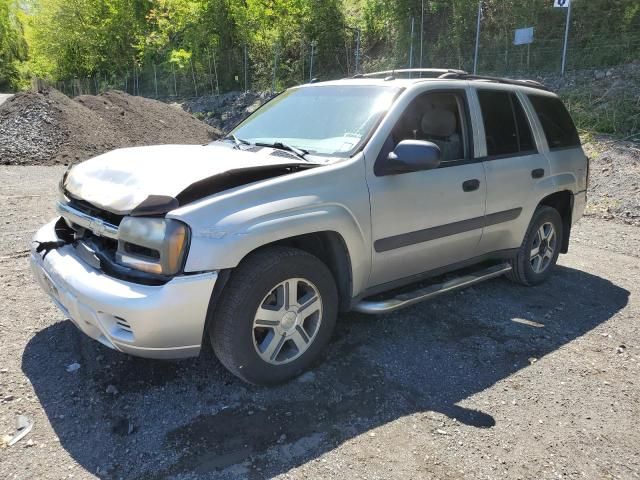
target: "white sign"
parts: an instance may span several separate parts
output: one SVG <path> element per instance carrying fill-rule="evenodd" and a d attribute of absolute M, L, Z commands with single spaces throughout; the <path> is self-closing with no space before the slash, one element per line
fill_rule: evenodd
<path fill-rule="evenodd" d="M 568 8 L 571 0 L 554 0 L 554 7 L 559 8 Z"/>
<path fill-rule="evenodd" d="M 514 45 L 522 45 L 529 44 L 533 43 L 534 39 L 534 27 L 529 27 L 527 28 L 523 28 L 515 30 Z"/>

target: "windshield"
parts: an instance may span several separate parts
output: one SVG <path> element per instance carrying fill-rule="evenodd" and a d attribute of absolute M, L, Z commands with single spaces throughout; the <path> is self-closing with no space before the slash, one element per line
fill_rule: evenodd
<path fill-rule="evenodd" d="M 386 86 L 364 86 L 360 85 L 340 86 L 319 86 L 290 89 L 278 96 L 257 111 L 230 133 L 238 139 L 252 143 L 267 144 L 281 143 L 319 155 L 350 156 L 369 134 L 392 103 L 400 89 Z"/>

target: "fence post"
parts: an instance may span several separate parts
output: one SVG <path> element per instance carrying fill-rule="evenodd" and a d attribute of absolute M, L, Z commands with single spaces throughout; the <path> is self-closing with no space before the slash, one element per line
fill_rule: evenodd
<path fill-rule="evenodd" d="M 360 60 L 361 38 L 361 31 L 359 27 L 357 29 L 356 38 L 356 42 L 355 63 L 355 74 L 358 74 L 360 69 Z"/>
<path fill-rule="evenodd" d="M 216 87 L 216 91 L 218 96 L 220 95 L 219 82 L 217 70 L 217 64 L 215 55 L 215 51 L 213 54 L 213 64 L 215 77 Z"/>
<path fill-rule="evenodd" d="M 174 65 L 172 61 L 171 63 L 172 74 L 174 82 L 174 96 L 177 97 L 177 82 L 176 78 Z"/>
<path fill-rule="evenodd" d="M 156 66 L 154 62 L 153 66 L 154 76 L 155 98 L 157 99 L 158 97 L 158 90 L 157 75 Z"/>
<path fill-rule="evenodd" d="M 423 68 L 423 46 L 424 24 L 424 0 L 422 0 L 421 5 L 421 17 L 420 38 L 420 51 L 419 68 Z"/>
<path fill-rule="evenodd" d="M 211 90 L 211 94 L 213 97 L 214 93 L 213 80 L 211 62 L 211 55 L 208 49 L 206 50 L 207 54 L 208 64 L 209 70 L 208 68 L 209 74 L 209 81 Z"/>
<path fill-rule="evenodd" d="M 192 58 L 190 60 L 192 75 L 194 86 L 195 95 L 197 98 L 198 94 L 198 93 L 196 81 L 194 66 Z"/>
<path fill-rule="evenodd" d="M 414 31 L 414 17 L 412 17 L 411 20 L 410 42 L 409 61 L 409 69 L 413 68 L 413 51 Z M 412 77 L 411 73 L 409 77 Z"/>
<path fill-rule="evenodd" d="M 245 92 L 248 91 L 248 48 L 246 43 L 245 42 L 244 49 L 244 88 Z"/>
<path fill-rule="evenodd" d="M 277 43 L 275 44 L 274 59 L 273 75 L 272 84 L 272 93 L 275 93 L 276 89 L 277 72 L 278 64 L 278 55 L 279 51 L 278 49 L 278 45 Z"/>
<path fill-rule="evenodd" d="M 561 74 L 563 77 L 565 73 L 566 63 L 567 49 L 570 26 L 570 23 L 572 6 L 572 2 L 573 1 L 569 0 L 567 11 L 566 25 L 565 30 L 564 42 L 562 59 Z"/>
<path fill-rule="evenodd" d="M 478 3 L 477 25 L 475 46 L 474 61 L 473 71 L 474 75 L 477 74 L 478 55 L 479 51 L 480 29 L 481 25 L 482 7 L 482 0 L 481 0 Z"/>
<path fill-rule="evenodd" d="M 310 83 L 313 78 L 313 68 L 314 56 L 315 48 L 317 43 L 315 40 L 311 42 L 310 63 L 309 75 L 309 79 Z"/>

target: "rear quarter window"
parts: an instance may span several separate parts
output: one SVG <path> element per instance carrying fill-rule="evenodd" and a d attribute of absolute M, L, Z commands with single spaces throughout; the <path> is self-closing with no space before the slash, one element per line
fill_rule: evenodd
<path fill-rule="evenodd" d="M 580 146 L 580 140 L 576 128 L 570 115 L 560 99 L 552 97 L 537 95 L 527 95 L 540 121 L 550 149 L 571 148 Z"/>

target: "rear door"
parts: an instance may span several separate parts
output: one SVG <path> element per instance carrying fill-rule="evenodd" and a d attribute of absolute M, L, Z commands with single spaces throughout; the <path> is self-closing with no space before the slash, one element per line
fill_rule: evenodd
<path fill-rule="evenodd" d="M 485 149 L 483 160 L 487 185 L 485 226 L 478 250 L 479 254 L 517 248 L 521 243 L 538 200 L 537 185 L 549 175 L 549 162 L 538 148 L 531 121 L 523 105 L 521 97 L 513 89 L 500 86 L 486 85 L 475 88 L 475 100 L 484 128 L 481 140 Z"/>

